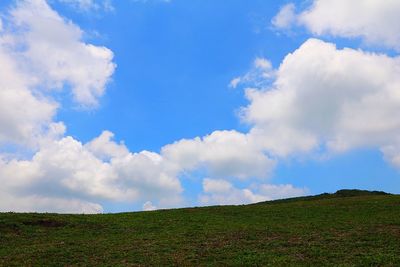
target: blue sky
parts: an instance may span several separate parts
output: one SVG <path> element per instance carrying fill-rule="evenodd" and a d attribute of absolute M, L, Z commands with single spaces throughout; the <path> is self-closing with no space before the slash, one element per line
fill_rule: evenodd
<path fill-rule="evenodd" d="M 160 208 L 221 204 L 240 204 L 285 197 L 336 191 L 343 188 L 357 188 L 400 193 L 399 158 L 400 122 L 393 118 L 400 106 L 396 99 L 400 91 L 399 31 L 391 21 L 399 19 L 389 11 L 400 10 L 399 4 L 374 2 L 366 7 L 361 0 L 349 5 L 344 1 L 272 1 L 150 0 L 144 1 L 8 0 L 1 3 L 0 64 L 17 67 L 3 70 L 2 84 L 4 108 L 0 110 L 0 177 L 4 182 L 1 210 L 73 212 L 113 212 Z M 356 12 L 365 12 L 368 16 L 350 23 L 345 18 Z M 333 18 L 326 18 L 324 10 L 330 10 Z M 7 91 L 15 87 L 15 91 L 15 97 Z M 379 71 L 381 63 L 387 67 Z M 20 111 L 20 104 L 27 108 Z M 16 80 L 25 82 L 15 85 Z"/>
<path fill-rule="evenodd" d="M 268 57 L 277 67 L 285 55 L 299 46 L 306 37 L 299 40 L 278 36 L 272 31 L 268 30 L 269 21 L 281 4 L 278 0 L 272 5 L 265 5 L 264 1 L 256 1 L 246 4 L 240 1 L 233 1 L 228 7 L 224 2 L 206 1 L 174 1 L 166 3 L 161 1 L 137 2 L 121 1 L 114 4 L 116 11 L 98 15 L 75 12 L 63 4 L 54 5 L 89 32 L 96 31 L 102 36 L 92 38 L 88 37 L 89 41 L 107 46 L 115 53 L 115 61 L 118 66 L 106 95 L 101 99 L 102 107 L 93 113 L 83 113 L 78 116 L 71 109 L 64 113 L 60 113 L 60 119 L 70 123 L 69 131 L 83 140 L 89 140 L 106 128 L 118 133 L 118 138 L 123 139 L 132 150 L 159 150 L 161 146 L 179 139 L 205 135 L 217 129 L 245 129 L 246 125 L 241 124 L 234 111 L 246 104 L 242 90 L 230 90 L 228 86 L 231 79 L 247 71 L 255 57 Z M 91 127 L 84 127 L 89 122 Z"/>

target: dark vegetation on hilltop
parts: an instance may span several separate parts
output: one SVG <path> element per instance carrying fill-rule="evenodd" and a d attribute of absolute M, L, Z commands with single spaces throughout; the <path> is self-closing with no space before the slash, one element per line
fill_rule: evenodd
<path fill-rule="evenodd" d="M 91 215 L 27 214 L 9 213 L 0 213 L 0 266 L 54 266 L 75 265 L 116 266 L 260 266 L 275 266 L 400 266 L 400 196 L 377 192 L 354 190 L 341 190 L 333 194 L 327 194 L 239 206 L 224 206 L 113 214 Z"/>
<path fill-rule="evenodd" d="M 293 198 L 282 199 L 257 203 L 255 204 L 268 203 L 280 203 L 284 202 L 301 201 L 311 200 L 326 199 L 338 198 L 347 197 L 368 196 L 379 195 L 392 195 L 392 194 L 381 191 L 373 191 L 354 189 L 341 189 L 343 190 L 339 190 L 334 193 L 323 193 L 318 195 L 310 196 L 295 197 Z"/>

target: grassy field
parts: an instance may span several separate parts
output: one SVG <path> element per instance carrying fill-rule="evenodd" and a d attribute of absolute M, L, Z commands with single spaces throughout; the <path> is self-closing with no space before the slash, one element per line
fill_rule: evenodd
<path fill-rule="evenodd" d="M 5 213 L 0 214 L 0 266 L 48 266 L 80 265 L 133 266 L 309 266 L 400 266 L 400 196 L 350 191 L 341 191 L 336 194 L 261 203 L 243 206 L 223 206 L 130 213 L 90 215 L 27 214 Z"/>

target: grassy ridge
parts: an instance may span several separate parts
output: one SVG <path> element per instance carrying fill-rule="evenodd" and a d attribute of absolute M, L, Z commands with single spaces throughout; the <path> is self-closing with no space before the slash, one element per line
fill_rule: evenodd
<path fill-rule="evenodd" d="M 119 265 L 146 266 L 150 265 L 203 266 L 217 265 L 250 266 L 330 265 L 355 266 L 400 266 L 400 196 L 377 193 L 359 194 L 346 191 L 344 195 L 337 194 L 262 203 L 244 206 L 224 206 L 131 213 L 92 215 L 24 214 L 6 213 L 0 214 L 0 265 L 12 266 L 31 265 L 103 265 L 114 266 Z"/>

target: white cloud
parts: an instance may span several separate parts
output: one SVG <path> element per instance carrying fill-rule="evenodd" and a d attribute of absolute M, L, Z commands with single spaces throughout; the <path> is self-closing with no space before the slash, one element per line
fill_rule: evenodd
<path fill-rule="evenodd" d="M 296 188 L 291 185 L 272 185 L 266 184 L 254 185 L 250 188 L 245 188 L 241 189 L 234 187 L 232 183 L 224 180 L 206 178 L 203 181 L 203 194 L 200 195 L 200 202 L 204 205 L 232 205 L 253 203 L 270 200 L 292 197 L 302 196 L 307 194 L 308 190 L 304 188 Z"/>
<path fill-rule="evenodd" d="M 17 51 L 19 67 L 26 73 L 33 77 L 36 83 L 51 89 L 61 89 L 65 86 L 69 86 L 76 102 L 84 106 L 95 106 L 98 100 L 104 93 L 105 87 L 114 71 L 115 65 L 112 61 L 113 57 L 113 53 L 107 48 L 84 43 L 82 40 L 82 30 L 71 22 L 66 20 L 53 10 L 50 7 L 44 0 L 26 0 L 18 2 L 17 7 L 10 11 L 11 20 L 17 30 L 10 34 L 13 40 L 13 45 Z M 25 47 L 21 52 L 17 49 L 21 47 Z"/>
<path fill-rule="evenodd" d="M 346 49 L 339 50 L 333 44 L 314 39 L 310 39 L 294 52 L 287 55 L 277 71 L 276 79 L 271 87 L 260 89 L 248 89 L 246 93 L 251 104 L 243 110 L 243 119 L 255 125 L 249 134 L 249 138 L 272 153 L 279 156 L 286 156 L 296 153 L 309 152 L 322 146 L 331 151 L 345 151 L 356 148 L 365 147 L 382 148 L 386 155 L 394 155 L 392 146 L 397 143 L 400 127 L 400 58 L 387 56 L 382 54 L 367 53 L 360 50 Z"/>
<path fill-rule="evenodd" d="M 58 104 L 42 95 L 31 91 L 33 84 L 30 77 L 19 71 L 19 66 L 11 56 L 12 52 L 5 47 L 4 41 L 4 37 L 0 35 L 0 126 L 0 145 L 9 142 L 20 144 L 30 144 L 34 143 L 36 139 L 46 131 L 46 127 L 51 123 L 52 119 L 55 114 Z"/>
<path fill-rule="evenodd" d="M 151 201 L 148 201 L 144 203 L 143 206 L 143 211 L 152 211 L 157 209 L 157 207 L 153 205 Z"/>
<path fill-rule="evenodd" d="M 170 168 L 166 160 L 156 153 L 145 151 L 138 153 L 132 153 L 125 157 L 112 160 L 112 165 L 118 176 L 121 177 L 125 188 L 138 188 L 141 197 L 146 197 L 149 199 L 159 199 L 167 197 L 173 197 L 180 194 L 182 190 L 180 182 L 177 176 L 178 173 L 176 169 Z"/>
<path fill-rule="evenodd" d="M 207 193 L 223 193 L 231 191 L 233 189 L 233 185 L 229 182 L 224 180 L 215 180 L 207 178 L 203 180 L 203 191 Z"/>
<path fill-rule="evenodd" d="M 70 5 L 75 9 L 87 12 L 90 11 L 97 11 L 101 10 L 108 11 L 113 11 L 114 9 L 113 5 L 111 0 L 58 0 L 62 3 L 64 3 Z"/>
<path fill-rule="evenodd" d="M 235 88 L 239 85 L 241 81 L 241 77 L 237 77 L 233 79 L 232 79 L 230 83 L 229 82 L 229 87 L 234 88 Z"/>
<path fill-rule="evenodd" d="M 275 185 L 273 184 L 261 184 L 261 185 L 257 187 L 258 192 L 263 195 L 266 196 L 271 200 L 282 199 L 296 197 L 307 195 L 310 191 L 306 188 L 297 188 L 290 184 Z"/>
<path fill-rule="evenodd" d="M 69 4 L 79 9 L 86 10 L 94 9 L 98 9 L 99 7 L 99 5 L 93 0 L 58 0 L 63 3 Z"/>
<path fill-rule="evenodd" d="M 262 75 L 265 77 L 269 77 L 270 74 L 269 73 L 272 69 L 272 65 L 270 61 L 264 58 L 256 58 L 254 61 L 254 67 L 261 70 L 265 71 Z"/>
<path fill-rule="evenodd" d="M 251 70 L 244 75 L 239 77 L 234 78 L 230 83 L 228 87 L 235 88 L 241 84 L 247 85 L 250 84 L 257 86 L 263 86 L 267 84 L 270 80 L 274 78 L 275 74 L 271 63 L 268 59 L 257 57 L 253 62 Z"/>
<path fill-rule="evenodd" d="M 232 184 L 224 180 L 215 180 L 207 178 L 203 180 L 203 187 L 204 193 L 200 197 L 200 202 L 204 205 L 231 205 L 246 204 L 265 201 L 270 199 L 266 196 L 253 193 L 252 191 L 246 188 L 244 189 L 239 189 L 235 188 Z"/>
<path fill-rule="evenodd" d="M 100 212 L 103 208 L 98 204 L 104 201 L 117 201 L 136 202 L 151 199 L 162 207 L 177 205 L 181 199 L 180 194 L 182 190 L 177 174 L 177 170 L 169 168 L 160 155 L 150 152 L 130 153 L 123 143 L 117 143 L 112 140 L 113 134 L 107 131 L 85 145 L 69 136 L 63 137 L 66 129 L 62 122 L 53 122 L 59 104 L 51 97 L 55 91 L 70 87 L 75 100 L 83 106 L 96 105 L 98 99 L 102 95 L 115 67 L 112 61 L 112 52 L 106 48 L 84 43 L 82 39 L 82 32 L 79 27 L 61 17 L 43 0 L 26 0 L 17 2 L 6 17 L 8 28 L 0 34 L 0 128 L 0 144 L 2 148 L 10 144 L 29 145 L 33 157 L 26 154 L 17 156 L 4 153 L 0 155 L 0 176 L 2 201 L 1 210 L 30 211 L 85 212 Z"/>
<path fill-rule="evenodd" d="M 278 14 L 273 18 L 271 22 L 274 27 L 281 29 L 287 29 L 293 26 L 296 22 L 295 6 L 292 2 L 288 4 L 284 5 L 280 10 Z"/>
<path fill-rule="evenodd" d="M 11 195 L 6 192 L 2 192 L 0 189 L 1 194 L 0 199 L 0 212 L 10 212 L 8 211 L 16 212 L 40 212 L 63 213 L 71 213 L 94 214 L 103 212 L 103 208 L 98 204 L 80 200 L 78 199 L 68 199 L 53 197 L 50 198 L 32 195 L 31 196 L 21 195 Z"/>
<path fill-rule="evenodd" d="M 46 200 L 44 206 L 49 207 L 52 202 L 47 200 L 55 198 L 55 203 L 72 200 L 98 204 L 104 201 L 132 202 L 149 201 L 155 207 L 153 203 L 157 203 L 157 207 L 175 207 L 182 204 L 182 188 L 178 177 L 184 172 L 191 172 L 203 168 L 216 177 L 247 179 L 254 177 L 267 178 L 275 165 L 274 161 L 268 158 L 265 154 L 249 141 L 246 135 L 235 131 L 217 131 L 201 139 L 182 140 L 164 147 L 160 154 L 147 151 L 136 153 L 130 153 L 123 143 L 117 143 L 112 140 L 113 133 L 106 131 L 86 144 L 81 143 L 70 136 L 46 139 L 38 151 L 33 155 L 32 159 L 21 160 L 10 158 L 0 159 L 0 181 L 3 186 L 3 191 L 14 196 L 23 196 L 20 200 L 14 203 L 13 207 L 17 210 L 32 207 L 22 201 L 33 197 Z M 256 195 L 245 189 L 246 197 L 255 201 L 261 199 Z M 83 206 L 76 204 L 77 212 L 81 212 Z M 62 212 L 60 205 L 53 209 Z M 53 131 L 58 134 L 58 125 Z M 39 205 L 35 210 L 40 210 Z"/>
<path fill-rule="evenodd" d="M 295 25 L 303 25 L 314 34 L 319 36 L 328 35 L 349 38 L 361 38 L 368 44 L 387 47 L 400 51 L 400 18 L 398 15 L 400 12 L 400 1 L 396 0 L 388 0 L 384 1 L 378 0 L 313 0 L 308 8 L 298 14 L 294 14 L 295 8 L 294 4 L 288 4 L 283 7 L 272 21 L 273 25 L 278 28 L 285 29 Z"/>
<path fill-rule="evenodd" d="M 184 139 L 163 147 L 161 153 L 166 160 L 177 166 L 177 168 L 189 171 L 200 168 L 206 168 L 210 175 L 221 178 L 234 177 L 234 178 L 245 179 L 255 177 L 263 178 L 268 177 L 275 165 L 274 161 L 267 157 L 263 151 L 244 134 L 234 131 L 216 131 L 202 138 Z"/>
<path fill-rule="evenodd" d="M 104 93 L 105 87 L 113 72 L 115 66 L 112 62 L 112 52 L 106 48 L 86 44 L 81 41 L 82 31 L 71 22 L 64 19 L 51 9 L 44 0 L 24 0 L 17 3 L 4 18 L 9 26 L 0 33 L 0 125 L 0 145 L 10 143 L 35 147 L 42 137 L 48 135 L 54 125 L 53 118 L 57 111 L 59 104 L 50 97 L 49 90 L 60 90 L 66 86 L 70 86 L 75 100 L 81 105 L 87 106 L 96 105 L 98 98 Z"/>
<path fill-rule="evenodd" d="M 398 138 L 397 140 L 391 143 L 392 144 L 384 145 L 385 146 L 381 147 L 381 151 L 383 154 L 385 159 L 395 167 L 399 168 L 400 170 L 400 141 Z"/>
<path fill-rule="evenodd" d="M 115 157 L 123 157 L 129 154 L 129 150 L 127 149 L 123 143 L 118 144 L 113 141 L 112 140 L 114 136 L 113 132 L 107 131 L 103 131 L 102 134 L 85 145 L 86 148 L 96 156 L 103 159 L 109 159 Z"/>
<path fill-rule="evenodd" d="M 23 200 L 33 198 L 44 199 L 47 207 L 52 203 L 49 199 L 56 199 L 55 204 L 72 199 L 79 199 L 84 202 L 100 202 L 105 200 L 130 202 L 148 199 L 165 202 L 164 198 L 174 198 L 181 193 L 182 189 L 176 172 L 168 167 L 160 155 L 145 151 L 138 153 L 131 153 L 117 154 L 111 157 L 109 161 L 104 161 L 93 154 L 87 147 L 71 137 L 65 137 L 61 139 L 49 142 L 36 153 L 31 160 L 0 159 L 0 180 L 3 192 L 13 192 L 14 199 L 21 194 L 21 200 L 12 205 L 17 210 L 31 206 L 23 204 Z M 76 205 L 78 213 L 82 206 Z M 70 211 L 71 207 L 65 206 L 66 211 Z M 57 211 L 61 208 L 57 205 Z"/>

